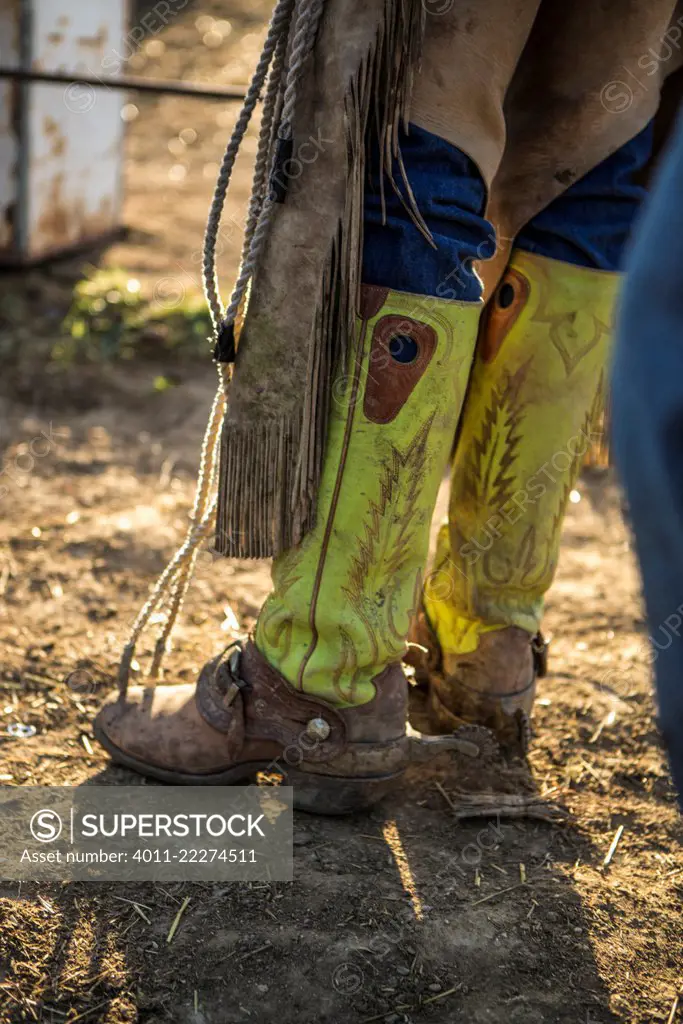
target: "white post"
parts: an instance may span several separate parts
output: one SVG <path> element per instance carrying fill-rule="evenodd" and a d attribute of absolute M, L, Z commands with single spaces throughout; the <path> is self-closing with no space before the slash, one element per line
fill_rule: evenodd
<path fill-rule="evenodd" d="M 123 124 L 120 113 L 126 98 L 123 92 L 74 84 L 16 83 L 0 81 L 0 255 L 4 262 L 27 263 L 93 242 L 111 234 L 120 223 L 123 162 Z M 92 75 L 105 82 L 116 77 L 126 56 L 127 0 L 0 0 L 0 58 L 4 66 L 22 66 L 33 70 L 69 72 Z"/>

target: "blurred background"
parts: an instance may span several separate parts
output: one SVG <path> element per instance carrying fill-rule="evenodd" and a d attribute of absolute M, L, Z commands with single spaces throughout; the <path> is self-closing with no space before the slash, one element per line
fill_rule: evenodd
<path fill-rule="evenodd" d="M 201 298 L 201 250 L 204 225 L 222 153 L 239 110 L 239 100 L 190 98 L 115 88 L 119 76 L 138 76 L 148 81 L 213 89 L 247 84 L 261 48 L 269 5 L 261 0 L 89 0 L 88 5 L 72 0 L 0 0 L 0 67 L 98 78 L 107 88 L 75 82 L 58 84 L 0 79 L 0 261 L 6 269 L 0 280 L 0 348 L 4 388 L 42 403 L 67 389 L 79 404 L 99 401 L 97 394 L 82 395 L 81 379 L 64 372 L 75 365 L 161 359 L 170 365 L 207 354 L 208 322 Z M 226 213 L 219 246 L 222 279 L 228 289 L 236 264 L 255 135 L 252 128 Z"/>

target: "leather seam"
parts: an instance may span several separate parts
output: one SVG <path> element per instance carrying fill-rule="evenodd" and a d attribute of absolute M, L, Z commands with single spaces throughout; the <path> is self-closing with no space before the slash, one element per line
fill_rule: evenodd
<path fill-rule="evenodd" d="M 325 528 L 313 589 L 309 614 L 309 626 L 312 634 L 312 638 L 297 674 L 297 688 L 303 691 L 303 679 L 306 668 L 317 646 L 318 634 L 315 618 L 325 564 L 343 480 L 346 461 L 351 439 L 352 427 L 356 411 L 356 401 L 360 387 L 360 381 L 369 321 L 365 319 L 362 323 L 354 371 L 353 385 L 349 400 L 349 406 L 341 454 L 331 503 Z"/>

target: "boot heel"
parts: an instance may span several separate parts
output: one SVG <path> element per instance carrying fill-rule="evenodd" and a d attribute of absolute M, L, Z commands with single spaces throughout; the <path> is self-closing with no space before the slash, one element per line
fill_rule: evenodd
<path fill-rule="evenodd" d="M 372 807 L 397 788 L 403 775 L 403 771 L 386 776 L 363 778 L 346 778 L 288 768 L 284 783 L 294 788 L 294 808 L 305 812 L 324 815 L 344 815 L 366 810 Z"/>

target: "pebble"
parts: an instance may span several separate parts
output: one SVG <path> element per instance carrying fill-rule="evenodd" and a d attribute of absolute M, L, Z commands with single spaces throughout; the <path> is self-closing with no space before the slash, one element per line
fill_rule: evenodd
<path fill-rule="evenodd" d="M 408 976 L 410 973 L 410 969 L 406 967 L 402 966 L 396 966 L 396 973 L 401 976 Z"/>
<path fill-rule="evenodd" d="M 431 992 L 437 993 L 442 991 L 442 986 L 438 983 L 432 983 L 428 985 L 428 990 Z"/>
<path fill-rule="evenodd" d="M 6 734 L 14 738 L 30 738 L 37 734 L 35 726 L 21 723 L 12 723 L 6 727 Z"/>

